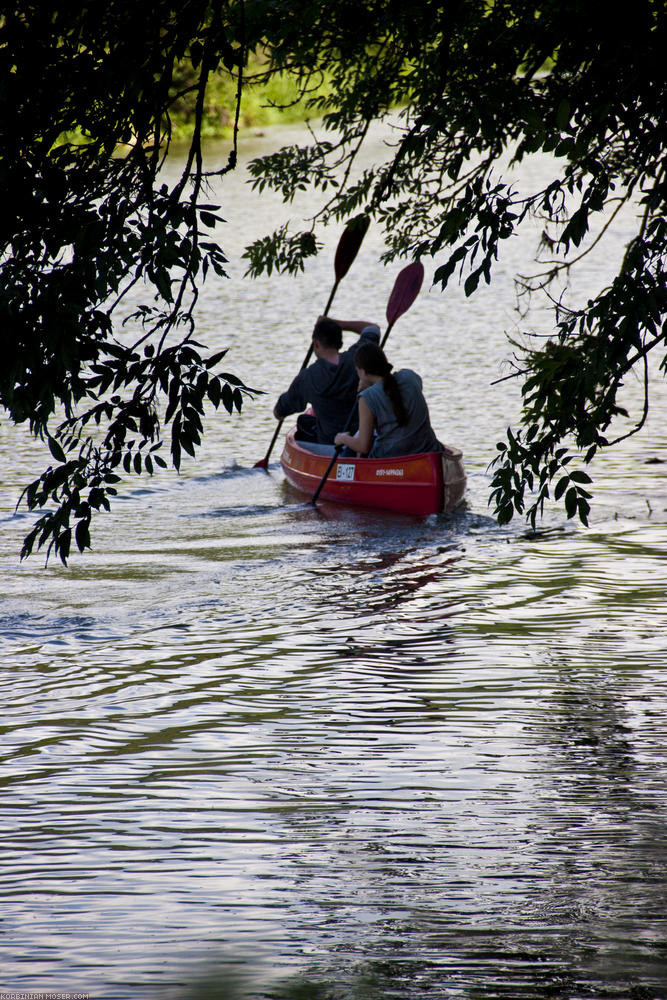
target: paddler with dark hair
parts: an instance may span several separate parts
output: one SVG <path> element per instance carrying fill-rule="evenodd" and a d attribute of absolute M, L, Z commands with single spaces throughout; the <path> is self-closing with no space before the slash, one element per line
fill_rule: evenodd
<path fill-rule="evenodd" d="M 336 320 L 330 317 L 319 317 L 312 333 L 313 352 L 317 360 L 299 372 L 287 390 L 279 398 L 274 408 L 274 415 L 279 421 L 296 412 L 301 414 L 297 420 L 297 440 L 332 444 L 336 434 L 345 423 L 355 403 L 358 381 L 355 360 L 357 350 L 364 344 L 379 345 L 380 331 L 378 325 L 358 320 Z M 342 351 L 343 331 L 359 333 L 359 338 L 349 349 Z M 314 409 L 314 416 L 302 412 L 310 405 Z M 353 429 L 358 425 L 354 418 Z"/>
<path fill-rule="evenodd" d="M 382 458 L 400 455 L 444 451 L 431 426 L 428 408 L 423 394 L 421 377 L 410 369 L 402 369 L 394 373 L 392 364 L 388 361 L 382 349 L 377 344 L 367 344 L 359 347 L 355 356 L 355 363 L 358 376 L 359 403 L 358 408 L 358 429 L 356 433 L 341 432 L 335 435 L 334 445 L 344 446 L 360 455 L 367 455 L 372 458 Z"/>

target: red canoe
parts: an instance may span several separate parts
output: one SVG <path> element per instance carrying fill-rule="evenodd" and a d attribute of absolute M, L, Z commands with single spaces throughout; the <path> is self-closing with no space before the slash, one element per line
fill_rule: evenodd
<path fill-rule="evenodd" d="M 443 453 L 433 452 L 379 459 L 341 457 L 336 461 L 320 494 L 322 499 L 350 505 L 379 508 L 405 514 L 424 515 L 453 510 L 462 500 L 467 486 L 461 451 L 446 446 Z M 295 487 L 312 496 L 327 469 L 333 454 L 333 446 L 311 444 L 295 440 L 295 427 L 287 435 L 281 458 L 281 463 L 287 480 Z"/>

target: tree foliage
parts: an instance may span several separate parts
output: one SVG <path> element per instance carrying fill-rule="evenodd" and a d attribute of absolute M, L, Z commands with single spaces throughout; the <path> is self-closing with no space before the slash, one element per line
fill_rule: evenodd
<path fill-rule="evenodd" d="M 193 313 L 200 283 L 209 271 L 225 277 L 225 256 L 210 232 L 219 220 L 216 207 L 204 199 L 200 134 L 207 80 L 221 61 L 239 69 L 246 59 L 236 10 L 229 8 L 224 24 L 220 8 L 201 2 L 139 4 L 121 0 L 89 5 L 47 4 L 38 1 L 4 6 L 0 23 L 1 181 L 6 203 L 1 225 L 0 337 L 3 360 L 0 377 L 0 401 L 16 423 L 26 423 L 34 435 L 47 439 L 54 462 L 23 494 L 30 510 L 46 509 L 24 542 L 23 555 L 44 544 L 67 560 L 73 540 L 81 551 L 89 546 L 93 512 L 109 508 L 121 471 L 149 474 L 167 462 L 161 455 L 165 430 L 169 426 L 171 459 L 178 469 L 183 451 L 193 455 L 200 441 L 205 402 L 238 410 L 250 389 L 235 376 L 218 370 L 224 351 L 212 356 L 195 339 Z M 169 144 L 171 106 L 179 96 L 177 67 L 189 60 L 196 112 L 189 157 L 182 176 L 172 189 L 159 183 L 158 172 Z M 146 297 L 123 327 L 113 320 L 132 289 Z"/>
<path fill-rule="evenodd" d="M 625 378 L 633 368 L 644 371 L 653 348 L 663 349 L 660 366 L 665 371 L 665 272 L 667 176 L 665 138 L 667 16 L 663 4 L 647 0 L 615 9 L 601 3 L 456 0 L 338 5 L 334 17 L 328 4 L 309 4 L 311 27 L 300 45 L 285 38 L 273 50 L 274 62 L 300 73 L 305 88 L 316 73 L 328 72 L 338 85 L 331 94 L 311 98 L 312 111 L 323 115 L 322 137 L 307 148 L 290 148 L 256 161 L 252 167 L 257 187 L 273 186 L 287 198 L 306 185 L 324 191 L 318 223 L 364 210 L 385 228 L 388 260 L 400 255 L 436 258 L 435 282 L 444 289 L 452 278 L 463 280 L 467 296 L 483 281 L 488 283 L 504 242 L 529 220 L 541 219 L 543 262 L 537 273 L 519 280 L 522 295 L 547 294 L 553 306 L 553 326 L 515 342 L 514 377 L 522 378 L 522 426 L 499 444 L 491 490 L 499 521 L 506 522 L 518 511 L 534 522 L 550 496 L 563 500 L 567 514 L 588 522 L 590 475 L 571 463 L 578 457 L 586 464 L 615 441 L 609 432 L 615 417 L 630 417 L 630 434 L 642 427 L 649 406 L 649 378 L 644 376 L 645 396 L 641 413 L 626 415 L 618 397 Z M 619 211 L 627 202 L 638 206 L 637 229 L 614 281 L 584 304 L 569 303 L 556 288 L 583 257 L 595 250 Z M 384 163 L 360 173 L 353 168 L 372 120 L 392 116 L 401 108 L 395 143 Z M 553 159 L 553 175 L 542 191 L 524 191 L 508 178 L 508 170 L 530 157 L 547 153 Z M 247 250 L 252 272 L 270 267 L 277 247 L 267 238 Z"/>
<path fill-rule="evenodd" d="M 0 333 L 3 354 L 0 401 L 12 417 L 49 442 L 54 462 L 25 492 L 29 508 L 46 510 L 23 546 L 49 545 L 66 561 L 73 538 L 81 551 L 89 545 L 91 515 L 109 506 L 120 472 L 149 472 L 162 461 L 163 431 L 168 424 L 173 464 L 200 443 L 204 402 L 238 408 L 249 390 L 196 341 L 192 313 L 206 273 L 224 276 L 225 256 L 210 231 L 218 220 L 217 206 L 205 203 L 201 138 L 207 88 L 217 68 L 224 65 L 238 80 L 232 119 L 238 124 L 248 56 L 262 47 L 262 77 L 290 76 L 319 126 L 309 146 L 290 146 L 252 164 L 255 186 L 275 188 L 287 200 L 306 187 L 322 193 L 321 209 L 300 233 L 284 227 L 247 248 L 248 271 L 297 270 L 318 248 L 318 226 L 365 213 L 386 232 L 385 258 L 433 256 L 436 284 L 462 279 L 467 296 L 490 279 L 504 242 L 530 219 L 541 219 L 546 260 L 539 273 L 522 279 L 522 292 L 552 296 L 553 327 L 515 344 L 515 376 L 522 379 L 523 425 L 499 445 L 491 491 L 500 522 L 520 511 L 534 522 L 548 496 L 563 500 L 568 515 L 587 519 L 589 475 L 572 464 L 612 445 L 611 423 L 624 413 L 618 396 L 625 377 L 665 344 L 666 153 L 665 8 L 655 0 L 639 0 L 627 8 L 563 0 L 537 4 L 524 0 L 371 0 L 363 5 L 346 0 L 185 0 L 178 6 L 160 0 L 148 6 L 123 0 L 80 6 L 34 0 L 0 9 L 1 174 L 7 206 L 1 221 Z M 637 230 L 615 279 L 585 304 L 570 304 L 553 290 L 629 201 L 640 208 Z M 171 110 L 185 89 L 194 97 L 193 133 L 185 170 L 172 190 L 160 184 L 159 167 L 169 148 Z M 553 176 L 542 191 L 522 191 L 507 175 L 508 166 L 547 152 L 554 160 Z M 357 158 L 374 121 L 391 118 L 396 142 L 374 169 L 358 171 Z M 147 297 L 122 330 L 114 320 L 122 303 L 141 286 Z M 634 415 L 634 430 L 646 419 L 649 377 L 642 413 Z M 235 140 L 227 167 L 236 164 Z"/>

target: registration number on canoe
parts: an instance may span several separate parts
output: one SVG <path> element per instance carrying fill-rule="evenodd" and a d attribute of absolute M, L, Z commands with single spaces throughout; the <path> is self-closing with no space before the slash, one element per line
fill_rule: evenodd
<path fill-rule="evenodd" d="M 354 464 L 346 463 L 343 464 L 337 463 L 336 480 L 350 481 L 354 481 L 355 466 Z"/>

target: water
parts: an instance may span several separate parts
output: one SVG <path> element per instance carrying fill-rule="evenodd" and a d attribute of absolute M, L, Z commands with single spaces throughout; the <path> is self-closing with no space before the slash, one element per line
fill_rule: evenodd
<path fill-rule="evenodd" d="M 326 253 L 301 278 L 245 282 L 233 256 L 230 281 L 211 284 L 202 299 L 198 328 L 212 348 L 230 346 L 227 367 L 268 392 L 237 417 L 211 415 L 201 455 L 181 472 L 127 483 L 112 513 L 97 521 L 93 551 L 64 568 L 37 556 L 20 565 L 16 556 L 30 520 L 13 512 L 16 496 L 40 462 L 41 448 L 0 423 L 3 594 L 1 625 L 0 989 L 87 992 L 94 998 L 228 996 L 236 972 L 244 994 L 349 998 L 664 998 L 667 994 L 665 837 L 667 774 L 665 673 L 667 493 L 665 478 L 665 389 L 657 386 L 646 431 L 598 463 L 592 525 L 586 530 L 552 509 L 534 535 L 520 521 L 499 529 L 487 506 L 490 458 L 518 406 L 514 384 L 493 385 L 509 352 L 503 332 L 513 328 L 511 270 L 532 248 L 530 239 L 510 244 L 508 261 L 491 287 L 472 299 L 425 289 L 386 345 L 392 360 L 421 370 L 435 425 L 443 439 L 462 448 L 470 478 L 465 507 L 455 514 L 416 519 L 325 505 L 316 511 L 284 481 L 275 449 L 269 473 L 252 468 L 272 437 L 272 403 L 304 356 L 310 327 L 332 284 L 332 255 Z M 381 320 L 396 271 L 377 267 L 378 238 L 371 232 L 336 299 L 332 314 Z M 282 210 L 242 195 L 240 177 L 222 191 L 232 254 Z M 211 994 L 195 985 L 203 976 L 216 984 Z M 622 251 L 623 230 L 607 259 Z M 605 277 L 590 267 L 591 287 Z"/>

